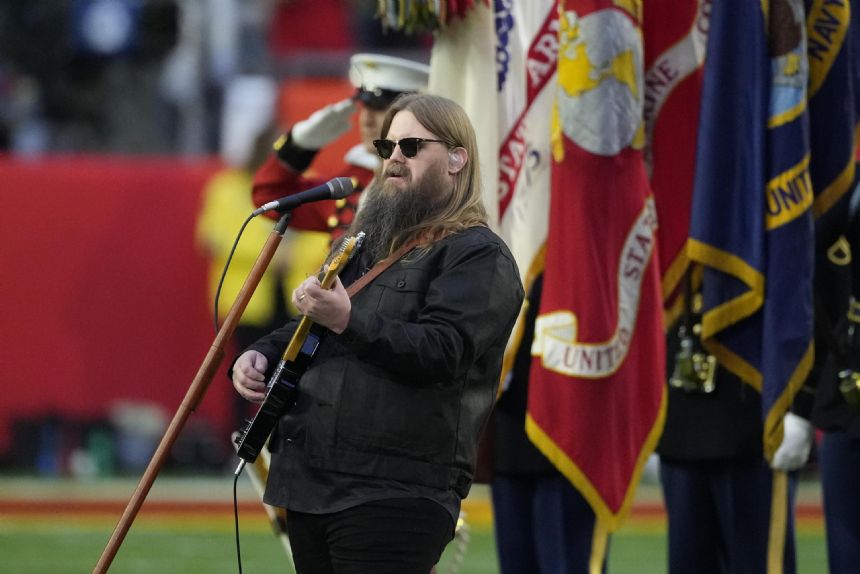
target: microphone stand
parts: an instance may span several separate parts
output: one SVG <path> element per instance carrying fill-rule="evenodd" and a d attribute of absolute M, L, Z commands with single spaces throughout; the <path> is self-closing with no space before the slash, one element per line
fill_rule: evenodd
<path fill-rule="evenodd" d="M 126 508 L 94 569 L 92 574 L 101 574 L 107 571 L 113 560 L 166 458 L 190 414 L 200 403 L 224 356 L 224 346 L 232 335 L 240 318 L 264 273 L 269 265 L 290 221 L 291 214 L 288 210 L 276 224 L 263 247 L 252 269 L 249 273 L 226 318 L 177 411 L 164 434 Z"/>

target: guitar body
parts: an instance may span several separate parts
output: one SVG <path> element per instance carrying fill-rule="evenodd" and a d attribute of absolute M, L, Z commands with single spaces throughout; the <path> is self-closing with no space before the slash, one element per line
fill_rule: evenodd
<path fill-rule="evenodd" d="M 295 361 L 280 360 L 268 383 L 266 397 L 255 415 L 239 432 L 235 439 L 238 456 L 248 462 L 254 462 L 271 434 L 280 417 L 295 405 L 297 397 L 299 380 L 307 369 L 319 344 L 319 338 L 309 333 Z"/>

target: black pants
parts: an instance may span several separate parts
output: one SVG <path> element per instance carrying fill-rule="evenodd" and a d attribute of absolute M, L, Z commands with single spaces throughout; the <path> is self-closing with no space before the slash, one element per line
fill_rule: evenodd
<path fill-rule="evenodd" d="M 453 538 L 454 526 L 451 516 L 441 505 L 427 499 L 409 498 L 375 501 L 330 514 L 309 514 L 288 510 L 288 533 L 298 574 L 427 574 L 438 561 L 447 543 Z"/>

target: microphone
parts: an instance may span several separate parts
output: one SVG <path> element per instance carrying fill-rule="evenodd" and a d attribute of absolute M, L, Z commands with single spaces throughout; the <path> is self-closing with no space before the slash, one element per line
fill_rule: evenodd
<path fill-rule="evenodd" d="M 337 177 L 322 185 L 288 196 L 273 201 L 267 202 L 252 212 L 252 217 L 274 210 L 280 212 L 288 211 L 300 205 L 305 203 L 329 199 L 341 199 L 346 197 L 354 191 L 354 187 L 350 177 Z"/>

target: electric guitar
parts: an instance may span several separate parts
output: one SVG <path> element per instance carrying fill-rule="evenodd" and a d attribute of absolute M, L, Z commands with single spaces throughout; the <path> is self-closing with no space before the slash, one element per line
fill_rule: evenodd
<path fill-rule="evenodd" d="M 239 457 L 247 462 L 253 463 L 268 439 L 281 415 L 294 406 L 297 396 L 299 380 L 310 364 L 320 342 L 319 337 L 309 331 L 313 323 L 307 316 L 303 316 L 278 364 L 267 382 L 266 396 L 254 417 L 250 419 L 234 439 Z M 321 286 L 328 290 L 363 240 L 365 234 L 362 232 L 345 240 L 337 253 L 321 272 Z"/>

